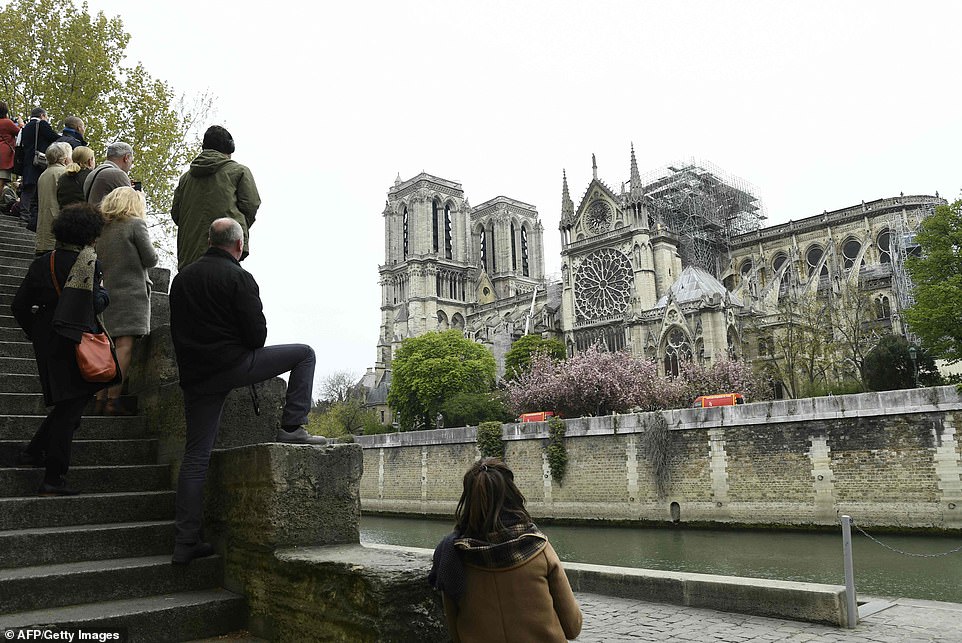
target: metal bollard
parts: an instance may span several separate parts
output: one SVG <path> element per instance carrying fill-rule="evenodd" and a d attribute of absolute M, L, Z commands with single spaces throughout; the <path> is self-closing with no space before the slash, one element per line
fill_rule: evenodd
<path fill-rule="evenodd" d="M 851 525 L 851 518 L 847 515 L 842 515 L 841 519 L 843 543 L 843 554 L 847 609 L 847 628 L 855 628 L 858 622 L 858 611 L 854 575 L 854 568 L 852 550 Z"/>

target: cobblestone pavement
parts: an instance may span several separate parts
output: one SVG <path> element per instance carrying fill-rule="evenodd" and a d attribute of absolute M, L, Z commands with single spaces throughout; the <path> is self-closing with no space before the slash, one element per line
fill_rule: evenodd
<path fill-rule="evenodd" d="M 577 593 L 584 616 L 584 627 L 577 641 L 605 643 L 652 641 L 724 642 L 731 643 L 777 642 L 800 643 L 916 643 L 936 641 L 943 643 L 962 643 L 962 604 L 946 603 L 896 598 L 894 606 L 866 617 L 853 630 L 799 622 L 722 612 L 705 609 L 650 603 L 595 594 Z"/>

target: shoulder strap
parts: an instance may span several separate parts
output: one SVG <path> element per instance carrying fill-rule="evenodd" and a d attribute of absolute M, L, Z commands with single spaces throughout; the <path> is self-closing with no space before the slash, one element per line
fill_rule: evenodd
<path fill-rule="evenodd" d="M 35 151 L 37 151 L 38 140 L 39 132 L 39 127 L 40 129 L 39 123 L 42 121 L 38 119 L 35 123 Z"/>
<path fill-rule="evenodd" d="M 54 260 L 55 251 L 50 252 L 50 270 L 52 281 L 58 296 L 59 297 L 61 293 L 61 288 L 55 274 L 55 258 Z"/>
<path fill-rule="evenodd" d="M 99 167 L 90 175 L 85 179 L 83 188 L 84 196 L 85 201 L 89 201 L 89 195 L 92 188 L 97 175 L 104 169 L 108 167 L 105 163 Z M 87 183 L 86 182 L 88 178 L 90 182 L 90 188 L 88 189 L 85 187 Z"/>

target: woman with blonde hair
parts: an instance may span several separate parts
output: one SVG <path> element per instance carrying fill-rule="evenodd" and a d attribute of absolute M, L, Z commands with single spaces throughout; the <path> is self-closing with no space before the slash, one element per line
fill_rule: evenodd
<path fill-rule="evenodd" d="M 103 268 L 105 287 L 110 294 L 111 305 L 104 313 L 104 325 L 114 341 L 123 379 L 127 377 L 134 340 L 148 333 L 150 328 L 150 280 L 146 271 L 157 264 L 158 258 L 148 234 L 145 218 L 145 201 L 142 193 L 130 187 L 118 187 L 108 194 L 99 205 L 106 223 L 95 248 Z M 124 407 L 120 399 L 123 386 L 122 382 L 100 393 L 97 410 L 109 415 L 130 415 L 132 411 Z"/>
<path fill-rule="evenodd" d="M 67 165 L 65 173 L 59 177 L 57 185 L 57 198 L 60 208 L 72 203 L 88 201 L 83 188 L 84 182 L 96 164 L 93 150 L 85 146 L 79 146 L 73 149 L 72 162 Z"/>

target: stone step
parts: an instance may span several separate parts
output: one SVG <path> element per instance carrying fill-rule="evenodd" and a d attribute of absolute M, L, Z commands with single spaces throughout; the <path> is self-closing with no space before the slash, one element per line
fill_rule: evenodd
<path fill-rule="evenodd" d="M 14 296 L 14 293 L 10 292 L 4 292 L 0 294 L 0 311 L 2 311 L 6 314 L 10 314 L 11 310 L 10 307 L 12 304 Z"/>
<path fill-rule="evenodd" d="M 33 374 L 15 374 L 7 373 L 2 375 L 2 380 L 0 380 L 0 390 L 5 393 L 40 393 L 42 390 L 39 375 Z M 0 329 L 0 334 L 5 330 L 13 330 L 11 329 Z"/>
<path fill-rule="evenodd" d="M 49 608 L 149 596 L 176 592 L 205 590 L 218 587 L 223 573 L 223 560 L 217 555 L 193 561 L 189 566 L 172 566 L 169 555 L 88 561 L 0 570 L 0 604 L 7 613 L 34 609 L 40 603 Z"/>
<path fill-rule="evenodd" d="M 8 253 L 4 253 L 3 255 L 0 255 L 0 266 L 19 267 L 25 271 L 36 257 L 32 254 L 22 253 L 12 254 Z"/>
<path fill-rule="evenodd" d="M 0 531 L 67 525 L 98 524 L 113 522 L 130 522 L 164 520 L 172 520 L 174 505 L 174 491 L 152 491 L 142 492 L 95 494 L 85 494 L 67 497 L 32 497 L 0 498 Z"/>
<path fill-rule="evenodd" d="M 23 280 L 23 275 L 19 275 L 15 276 L 0 274 L 0 285 L 17 288 Z"/>
<path fill-rule="evenodd" d="M 35 251 L 35 237 L 33 233 L 29 232 L 24 228 L 19 231 L 3 231 L 0 235 L 0 254 L 6 254 L 9 252 L 20 252 L 29 251 L 32 255 Z"/>
<path fill-rule="evenodd" d="M 9 310 L 4 310 L 0 309 L 0 328 L 14 328 L 21 329 L 15 317 L 11 314 Z"/>
<path fill-rule="evenodd" d="M 0 276 L 7 276 L 17 278 L 15 279 L 22 281 L 27 272 L 27 267 L 19 265 L 12 265 L 4 262 L 0 264 Z M 17 283 L 19 286 L 19 281 Z"/>
<path fill-rule="evenodd" d="M 27 342 L 27 337 L 23 330 L 17 325 L 13 327 L 0 327 L 0 342 Z"/>
<path fill-rule="evenodd" d="M 155 464 L 157 460 L 157 439 L 94 440 L 74 439 L 71 449 L 71 466 L 98 466 Z M 14 464 L 25 443 L 19 440 L 0 440 L 0 463 L 5 463 L 9 466 Z"/>
<path fill-rule="evenodd" d="M 60 526 L 13 530 L 0 532 L 0 569 L 73 562 L 89 560 L 172 554 L 175 530 L 173 521 L 166 520 L 77 526 Z"/>
<path fill-rule="evenodd" d="M 69 471 L 68 478 L 71 487 L 83 493 L 101 493 L 169 490 L 171 485 L 170 469 L 169 465 L 154 464 L 148 465 L 96 466 L 72 466 Z M 34 496 L 42 483 L 44 469 L 20 467 L 21 468 L 0 468 L 0 497 Z"/>
<path fill-rule="evenodd" d="M 0 357 L 34 358 L 33 345 L 22 338 L 20 340 L 3 342 L 0 342 Z"/>
<path fill-rule="evenodd" d="M 148 437 L 146 430 L 146 419 L 139 416 L 120 417 L 96 416 L 85 415 L 82 419 L 80 428 L 75 435 L 75 439 L 100 440 L 129 439 L 139 439 Z M 0 415 L 0 440 L 20 440 L 26 442 L 33 436 L 46 416 L 40 415 Z"/>
<path fill-rule="evenodd" d="M 38 371 L 35 358 L 30 358 L 0 357 L 0 380 L 7 374 L 23 374 L 36 375 Z"/>
<path fill-rule="evenodd" d="M 44 403 L 42 393 L 14 392 L 0 392 L 0 415 L 46 415 L 49 410 Z M 123 396 L 122 399 L 126 407 L 137 413 L 137 398 L 133 396 Z M 85 411 L 84 415 L 93 415 L 93 401 Z M 32 346 L 27 343 L 27 347 L 32 351 Z M 0 387 L 5 383 L 0 380 Z M 4 344 L 0 344 L 0 348 L 4 348 Z M 16 376 L 4 376 L 4 380 L 8 377 Z"/>
<path fill-rule="evenodd" d="M 246 623 L 246 602 L 243 597 L 223 589 L 207 590 L 104 602 L 60 608 L 39 610 L 0 615 L 0 629 L 20 628 L 39 623 L 55 623 L 62 628 L 108 629 L 121 627 L 127 629 L 130 641 L 146 643 L 166 643 L 172 641 L 185 641 L 224 634 L 244 627 Z"/>

